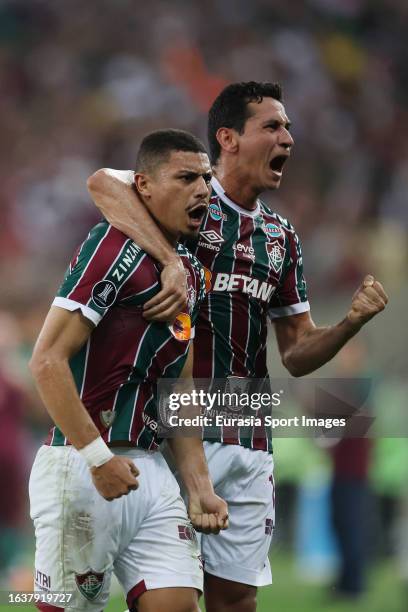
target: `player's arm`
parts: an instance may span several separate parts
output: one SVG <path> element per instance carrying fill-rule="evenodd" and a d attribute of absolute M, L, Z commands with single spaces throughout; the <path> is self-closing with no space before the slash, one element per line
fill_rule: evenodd
<path fill-rule="evenodd" d="M 30 365 L 31 370 L 41 397 L 52 419 L 75 448 L 81 452 L 91 468 L 93 481 L 100 494 L 109 500 L 128 493 L 139 486 L 136 479 L 138 472 L 131 460 L 113 455 L 101 437 L 97 428 L 79 397 L 68 361 L 77 353 L 90 336 L 93 326 L 79 311 L 71 312 L 62 308 L 52 306 L 47 316 L 35 346 Z"/>
<path fill-rule="evenodd" d="M 162 290 L 144 305 L 144 315 L 147 319 L 159 321 L 172 321 L 185 307 L 187 300 L 185 274 L 181 260 L 175 250 L 170 244 L 140 199 L 134 187 L 134 173 L 130 171 L 120 171 L 108 169 L 100 169 L 88 179 L 87 184 L 89 192 L 95 204 L 110 224 L 117 228 L 132 239 L 146 252 L 163 265 L 161 276 Z"/>
<path fill-rule="evenodd" d="M 188 514 L 195 529 L 204 533 L 216 533 L 228 527 L 228 508 L 226 502 L 214 493 L 201 437 L 183 437 L 168 438 L 168 444 L 178 471 L 188 494 Z M 192 377 L 193 355 L 193 349 L 191 345 L 187 359 L 180 378 L 180 390 L 187 392 L 192 390 L 193 381 Z"/>
<path fill-rule="evenodd" d="M 351 338 L 371 319 L 385 308 L 388 298 L 381 284 L 368 274 L 361 285 L 353 296 L 350 309 L 345 318 L 336 325 L 325 327 L 316 327 L 309 312 L 274 319 L 275 332 L 279 349 L 283 364 L 293 376 L 302 376 L 312 372 L 331 360 L 346 343 Z"/>

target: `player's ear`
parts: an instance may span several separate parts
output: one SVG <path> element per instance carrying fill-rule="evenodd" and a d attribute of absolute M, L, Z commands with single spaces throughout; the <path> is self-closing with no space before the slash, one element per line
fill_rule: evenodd
<path fill-rule="evenodd" d="M 135 172 L 134 178 L 134 182 L 136 189 L 140 195 L 144 198 L 149 199 L 151 195 L 150 192 L 150 182 L 149 177 L 147 174 Z"/>
<path fill-rule="evenodd" d="M 231 128 L 222 127 L 217 130 L 216 137 L 222 150 L 224 150 L 230 153 L 236 153 L 239 147 L 238 140 L 238 135 L 236 131 Z"/>

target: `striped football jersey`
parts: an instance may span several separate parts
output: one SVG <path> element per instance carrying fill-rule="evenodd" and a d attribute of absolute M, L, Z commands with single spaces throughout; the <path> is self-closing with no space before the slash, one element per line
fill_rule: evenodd
<path fill-rule="evenodd" d="M 247 210 L 234 203 L 225 193 L 217 179 L 212 178 L 213 191 L 208 211 L 201 228 L 198 240 L 185 243 L 206 268 L 207 294 L 201 307 L 196 327 L 196 343 L 200 354 L 194 359 L 194 376 L 201 379 L 239 377 L 264 379 L 267 375 L 266 355 L 267 317 L 272 319 L 309 311 L 300 242 L 291 224 L 259 200 L 254 210 Z M 231 435 L 221 432 L 218 440 L 227 443 L 239 443 L 249 447 L 267 450 L 271 448 L 270 431 L 259 431 L 241 439 L 238 431 Z"/>
<path fill-rule="evenodd" d="M 186 359 L 190 341 L 193 336 L 199 306 L 205 295 L 205 281 L 203 268 L 195 257 L 181 244 L 177 248 L 185 268 L 188 291 L 188 306 L 185 313 L 180 314 L 173 325 L 146 321 L 142 315 L 143 304 L 160 291 L 160 270 L 157 263 L 130 239 L 107 223 L 103 222 L 93 228 L 73 258 L 53 304 L 70 311 L 79 311 L 95 325 L 87 342 L 69 363 L 79 395 L 105 441 L 130 441 L 145 449 L 154 449 L 158 446 L 157 429 L 156 382 L 160 377 L 177 378 L 180 374 Z M 52 427 L 46 443 L 54 445 L 65 445 L 69 442 L 57 427 Z"/>

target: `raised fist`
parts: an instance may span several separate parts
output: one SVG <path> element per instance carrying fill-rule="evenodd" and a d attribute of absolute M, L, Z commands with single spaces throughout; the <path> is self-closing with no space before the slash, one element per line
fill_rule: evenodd
<path fill-rule="evenodd" d="M 348 320 L 355 326 L 362 326 L 377 314 L 383 310 L 388 302 L 388 297 L 381 284 L 371 275 L 367 275 L 358 289 L 353 296 L 351 304 L 351 308 L 347 316 Z"/>

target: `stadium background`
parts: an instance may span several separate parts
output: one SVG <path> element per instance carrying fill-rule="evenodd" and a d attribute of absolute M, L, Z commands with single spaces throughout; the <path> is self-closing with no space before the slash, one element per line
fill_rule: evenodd
<path fill-rule="evenodd" d="M 3 0 L 0 4 L 0 65 L 2 88 L 1 137 L 0 312 L 0 589 L 30 588 L 27 576 L 31 570 L 33 542 L 27 511 L 26 482 L 30 463 L 49 423 L 31 384 L 26 365 L 39 327 L 73 249 L 98 217 L 87 195 L 85 178 L 100 166 L 132 168 L 139 140 L 150 129 L 168 126 L 182 127 L 205 138 L 206 110 L 225 83 L 242 80 L 278 80 L 283 84 L 287 111 L 292 121 L 296 145 L 279 193 L 267 198 L 275 209 L 293 222 L 303 241 L 305 268 L 314 318 L 321 324 L 337 321 L 345 312 L 351 296 L 366 272 L 373 272 L 383 283 L 391 298 L 387 310 L 368 326 L 344 354 L 318 373 L 323 376 L 374 376 L 376 383 L 371 409 L 382 415 L 407 406 L 406 344 L 408 180 L 408 48 L 406 41 L 408 6 L 405 0 L 308 0 L 300 3 L 277 0 L 214 0 L 133 2 L 129 0 L 69 1 Z M 276 586 L 261 591 L 259 610 L 338 610 L 403 611 L 408 579 L 408 450 L 406 438 L 376 439 L 370 451 L 369 562 L 366 592 L 352 604 L 331 601 L 335 592 L 328 587 L 335 578 L 337 554 L 329 519 L 328 492 L 333 471 L 329 453 L 310 440 L 281 439 L 276 442 L 276 471 L 279 521 L 272 556 Z M 271 374 L 284 375 L 272 345 L 269 355 Z M 113 599 L 109 610 L 124 610 L 120 597 Z"/>

